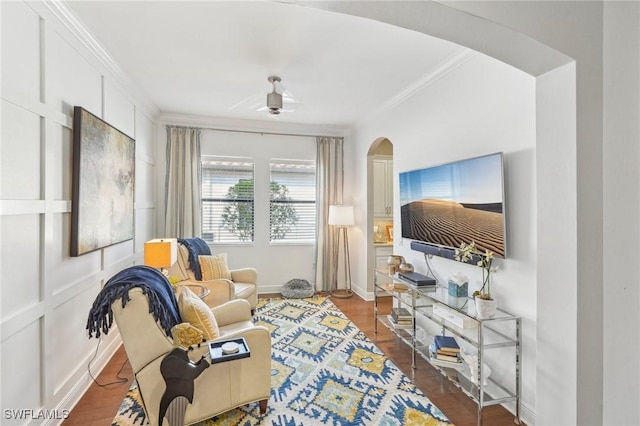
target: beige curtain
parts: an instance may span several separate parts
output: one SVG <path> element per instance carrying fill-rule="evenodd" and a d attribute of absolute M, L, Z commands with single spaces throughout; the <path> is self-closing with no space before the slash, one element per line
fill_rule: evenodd
<path fill-rule="evenodd" d="M 201 192 L 200 129 L 171 126 L 167 126 L 167 144 L 166 151 L 167 163 L 165 201 L 165 237 L 174 237 L 183 238 L 200 237 L 201 229 Z"/>
<path fill-rule="evenodd" d="M 316 167 L 316 188 L 317 193 L 316 214 L 317 221 L 316 238 L 316 290 L 321 291 L 330 291 L 332 287 L 332 273 L 334 269 L 332 253 L 337 242 L 337 234 L 327 223 L 329 206 L 333 204 L 342 204 L 343 200 L 344 173 L 343 160 L 343 138 L 329 137 L 316 137 L 317 144 Z"/>

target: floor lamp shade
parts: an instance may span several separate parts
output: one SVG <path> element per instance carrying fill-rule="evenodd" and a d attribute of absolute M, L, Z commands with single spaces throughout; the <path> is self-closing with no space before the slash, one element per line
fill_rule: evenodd
<path fill-rule="evenodd" d="M 354 225 L 354 210 L 352 205 L 330 205 L 329 209 L 328 224 L 335 227 L 336 231 L 335 242 L 333 253 L 333 266 L 332 289 L 330 292 L 332 296 L 340 298 L 347 298 L 353 295 L 351 288 L 350 260 L 348 239 L 347 226 Z M 338 289 L 338 266 L 341 248 L 342 248 L 344 259 L 344 267 L 345 289 Z"/>
<path fill-rule="evenodd" d="M 330 205 L 329 210 L 328 225 L 345 226 L 349 226 L 354 225 L 354 213 L 353 206 L 349 205 Z"/>
<path fill-rule="evenodd" d="M 177 260 L 177 239 L 173 238 L 165 238 L 161 239 L 154 239 L 144 243 L 144 264 L 151 267 L 163 269 L 171 267 Z"/>

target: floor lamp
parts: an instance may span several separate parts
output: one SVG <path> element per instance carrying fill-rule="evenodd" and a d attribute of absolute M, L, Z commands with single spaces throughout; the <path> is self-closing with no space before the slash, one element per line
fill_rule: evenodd
<path fill-rule="evenodd" d="M 350 261 L 348 239 L 347 226 L 354 225 L 354 213 L 353 206 L 347 205 L 330 205 L 329 210 L 328 225 L 336 227 L 336 237 L 334 241 L 333 254 L 333 264 L 332 287 L 330 294 L 335 297 L 342 298 L 348 298 L 352 296 L 351 284 Z M 342 239 L 342 246 L 344 253 L 344 263 L 345 285 L 345 289 L 338 289 L 338 270 L 339 256 L 341 237 Z"/>

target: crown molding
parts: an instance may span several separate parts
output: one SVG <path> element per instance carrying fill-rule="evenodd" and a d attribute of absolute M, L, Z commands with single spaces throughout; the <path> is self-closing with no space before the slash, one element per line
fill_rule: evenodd
<path fill-rule="evenodd" d="M 288 123 L 275 120 L 271 121 L 208 117 L 204 116 L 185 115 L 172 113 L 167 113 L 158 117 L 158 122 L 162 125 L 166 125 L 189 126 L 207 129 L 223 131 L 248 132 L 272 134 L 294 135 L 314 137 L 319 136 L 332 136 L 343 137 L 348 131 L 347 127 L 323 125 L 317 125 L 297 123 Z"/>
<path fill-rule="evenodd" d="M 146 111 L 148 116 L 153 117 L 159 115 L 160 111 L 155 104 L 149 100 L 148 96 L 140 90 L 140 89 L 120 66 L 116 60 L 103 48 L 101 44 L 93 35 L 75 13 L 70 9 L 65 0 L 48 0 L 40 2 L 56 19 L 63 27 L 67 29 L 104 69 L 104 71 L 125 87 L 131 90 L 134 102 L 139 107 Z"/>
<path fill-rule="evenodd" d="M 461 66 L 479 54 L 477 51 L 465 48 L 462 48 L 443 61 L 432 71 L 417 80 L 401 92 L 381 105 L 371 113 L 356 122 L 353 127 L 358 127 L 386 113 L 395 107 L 439 80 L 455 69 Z"/>

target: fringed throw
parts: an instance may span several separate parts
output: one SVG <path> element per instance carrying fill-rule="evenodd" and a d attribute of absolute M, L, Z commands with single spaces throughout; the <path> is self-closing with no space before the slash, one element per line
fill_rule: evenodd
<path fill-rule="evenodd" d="M 131 288 L 139 286 L 147 296 L 149 301 L 150 312 L 159 323 L 167 335 L 171 337 L 171 328 L 182 322 L 179 313 L 175 294 L 169 282 L 164 275 L 157 270 L 143 265 L 128 268 L 113 276 L 105 285 L 97 296 L 89 313 L 86 329 L 88 330 L 89 337 L 100 337 L 101 333 L 107 334 L 113 323 L 113 314 L 111 306 L 114 301 L 121 299 L 123 309 L 130 299 L 128 293 Z"/>
<path fill-rule="evenodd" d="M 190 267 L 194 274 L 196 280 L 201 281 L 202 279 L 202 275 L 200 266 L 198 256 L 203 255 L 212 255 L 209 247 L 205 241 L 199 238 L 193 238 L 183 239 L 179 238 L 178 242 L 184 245 L 187 249 L 189 253 L 189 259 Z"/>

